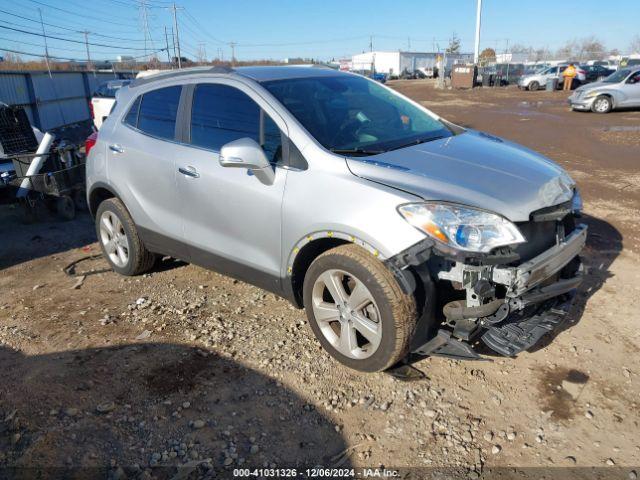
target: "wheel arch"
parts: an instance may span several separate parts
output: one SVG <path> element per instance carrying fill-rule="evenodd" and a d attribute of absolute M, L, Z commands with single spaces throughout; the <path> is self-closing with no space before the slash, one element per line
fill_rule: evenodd
<path fill-rule="evenodd" d="M 88 206 L 90 214 L 95 217 L 98 208 L 101 203 L 106 200 L 110 198 L 117 198 L 122 201 L 120 197 L 115 190 L 111 186 L 101 182 L 100 182 L 93 185 L 88 193 L 87 198 Z"/>
<path fill-rule="evenodd" d="M 308 235 L 299 241 L 291 251 L 288 257 L 286 279 L 287 286 L 291 289 L 291 299 L 298 308 L 304 308 L 304 303 L 302 290 L 306 273 L 312 262 L 320 255 L 325 252 L 338 246 L 351 243 L 362 247 L 374 256 L 382 259 L 381 255 L 378 249 L 356 236 L 348 233 L 325 230 L 326 231 L 318 231 Z"/>

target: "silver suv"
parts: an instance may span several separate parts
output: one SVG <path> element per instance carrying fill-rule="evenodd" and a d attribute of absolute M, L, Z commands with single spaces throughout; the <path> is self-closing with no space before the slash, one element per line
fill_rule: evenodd
<path fill-rule="evenodd" d="M 583 272 L 578 255 L 586 241 L 586 226 L 574 224 L 582 204 L 574 182 L 558 165 L 538 154 L 500 138 L 456 126 L 387 87 L 362 76 L 320 68 L 292 67 L 246 67 L 233 70 L 218 67 L 181 70 L 138 79 L 119 90 L 116 106 L 100 130 L 87 164 L 88 198 L 103 253 L 115 271 L 127 276 L 149 271 L 158 255 L 167 255 L 210 268 L 274 292 L 306 311 L 311 328 L 324 348 L 341 363 L 361 371 L 385 370 L 413 353 L 461 358 L 480 358 L 475 348 L 479 339 L 500 354 L 512 356 L 533 346 L 543 335 L 561 324 Z"/>

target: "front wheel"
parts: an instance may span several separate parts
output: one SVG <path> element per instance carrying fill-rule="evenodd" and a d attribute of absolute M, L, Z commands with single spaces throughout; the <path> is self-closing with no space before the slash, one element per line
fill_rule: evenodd
<path fill-rule="evenodd" d="M 538 90 L 540 86 L 539 82 L 535 81 L 532 81 L 529 85 L 528 87 L 530 91 L 536 91 Z"/>
<path fill-rule="evenodd" d="M 316 258 L 309 268 L 305 277 L 303 291 L 305 309 L 313 332 L 325 350 L 338 361 L 353 369 L 366 372 L 383 371 L 396 363 L 407 353 L 415 328 L 417 317 L 415 299 L 403 292 L 392 273 L 376 258 L 361 247 L 354 245 L 344 245 L 328 251 Z"/>
<path fill-rule="evenodd" d="M 118 273 L 128 276 L 138 275 L 146 272 L 152 267 L 155 261 L 155 255 L 146 249 L 139 236 L 133 220 L 123 203 L 119 199 L 111 198 L 104 201 L 99 205 L 96 216 L 96 229 L 98 238 L 103 254 L 113 269 Z"/>
<path fill-rule="evenodd" d="M 593 103 L 591 108 L 593 112 L 598 113 L 609 113 L 612 109 L 613 105 L 612 104 L 611 98 L 607 96 L 601 95 L 596 98 Z"/>

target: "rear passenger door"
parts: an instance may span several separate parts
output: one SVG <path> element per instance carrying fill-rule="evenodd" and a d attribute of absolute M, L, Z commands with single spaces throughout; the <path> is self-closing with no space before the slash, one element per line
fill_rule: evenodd
<path fill-rule="evenodd" d="M 238 82 L 220 80 L 221 83 L 202 83 L 189 86 L 191 101 L 185 111 L 187 130 L 183 134 L 184 145 L 176 160 L 178 193 L 182 208 L 184 238 L 189 244 L 193 262 L 236 277 L 270 290 L 278 290 L 281 264 L 281 209 L 287 171 L 282 165 L 282 146 L 286 131 L 284 120 L 255 92 Z M 271 185 L 264 185 L 247 169 L 221 167 L 219 162 L 220 148 L 230 142 L 247 136 L 260 144 L 274 168 L 276 181 Z"/>
<path fill-rule="evenodd" d="M 149 91 L 137 97 L 123 119 L 123 124 L 118 126 L 108 140 L 108 174 L 110 180 L 118 189 L 123 201 L 131 214 L 148 249 L 187 260 L 185 249 L 177 245 L 182 239 L 182 226 L 180 216 L 180 205 L 177 199 L 175 161 L 178 145 L 176 141 L 176 128 L 180 98 L 182 90 L 182 86 L 170 86 Z"/>

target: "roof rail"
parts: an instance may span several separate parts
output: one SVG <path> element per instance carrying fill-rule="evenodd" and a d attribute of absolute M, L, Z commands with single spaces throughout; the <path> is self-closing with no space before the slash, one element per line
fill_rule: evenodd
<path fill-rule="evenodd" d="M 144 77 L 134 79 L 129 86 L 129 88 L 133 88 L 159 80 L 198 73 L 228 74 L 234 72 L 234 69 L 226 66 L 217 65 L 212 67 L 192 67 L 183 69 L 162 71 L 162 72 Z"/>

